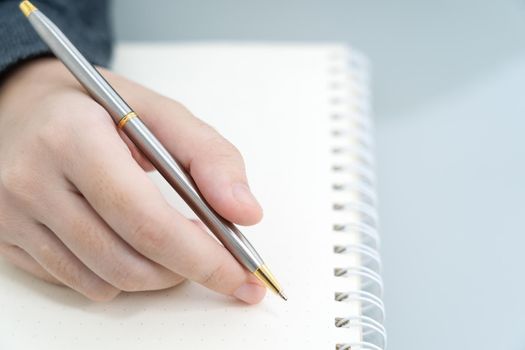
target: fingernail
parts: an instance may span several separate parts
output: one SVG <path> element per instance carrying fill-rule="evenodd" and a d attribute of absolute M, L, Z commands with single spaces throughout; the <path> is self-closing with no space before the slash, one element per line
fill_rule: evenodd
<path fill-rule="evenodd" d="M 259 204 L 254 196 L 251 192 L 248 186 L 244 183 L 235 183 L 232 187 L 232 191 L 233 195 L 237 201 L 243 204 L 249 205 L 252 206 L 259 206 Z"/>
<path fill-rule="evenodd" d="M 237 298 L 249 304 L 253 304 L 259 302 L 265 294 L 266 290 L 263 286 L 253 283 L 245 283 L 235 291 L 233 295 Z"/>

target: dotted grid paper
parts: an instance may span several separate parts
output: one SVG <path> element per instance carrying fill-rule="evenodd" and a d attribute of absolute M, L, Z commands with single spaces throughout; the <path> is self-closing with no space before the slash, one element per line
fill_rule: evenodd
<path fill-rule="evenodd" d="M 115 66 L 117 71 L 183 103 L 195 114 L 215 127 L 243 152 L 251 186 L 266 212 L 262 223 L 254 227 L 241 228 L 282 283 L 290 300 L 285 302 L 270 293 L 260 305 L 248 306 L 188 282 L 169 290 L 121 295 L 109 303 L 94 303 L 67 289 L 41 282 L 2 262 L 0 266 L 0 349 L 92 349 L 101 347 L 115 349 L 207 349 L 214 348 L 243 349 L 294 348 L 317 349 L 334 349 L 337 344 L 360 343 L 363 339 L 361 326 L 348 327 L 351 320 L 339 328 L 334 325 L 335 318 L 362 315 L 360 302 L 334 302 L 334 291 L 357 291 L 361 286 L 361 279 L 349 274 L 342 278 L 334 278 L 334 268 L 362 264 L 361 255 L 334 254 L 334 237 L 339 236 L 339 243 L 360 243 L 361 237 L 334 233 L 334 223 L 345 223 L 333 207 L 338 195 L 332 189 L 338 180 L 334 174 L 334 126 L 344 131 L 332 117 L 350 105 L 348 100 L 334 102 L 334 85 L 344 84 L 342 92 L 359 89 L 345 73 L 348 51 L 339 45 L 200 45 L 122 45 L 116 52 Z M 189 215 L 188 209 L 157 174 L 151 179 L 159 185 L 170 203 Z M 343 82 L 333 75 L 334 67 L 342 71 Z M 343 242 L 341 237 L 353 237 Z"/>

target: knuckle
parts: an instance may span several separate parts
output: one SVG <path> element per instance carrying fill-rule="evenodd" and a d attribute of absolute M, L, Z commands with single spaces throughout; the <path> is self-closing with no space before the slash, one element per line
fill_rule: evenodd
<path fill-rule="evenodd" d="M 128 266 L 124 264 L 117 264 L 115 268 L 113 269 L 111 278 L 110 283 L 114 286 L 120 290 L 130 292 L 140 291 L 144 290 L 147 286 L 147 276 L 141 269 Z"/>
<path fill-rule="evenodd" d="M 132 264 L 127 263 L 120 258 L 116 258 L 107 241 L 99 233 L 94 225 L 91 222 L 81 219 L 72 219 L 71 225 L 73 232 L 81 238 L 84 246 L 90 247 L 91 251 L 98 252 L 97 256 L 99 260 L 105 263 L 104 267 L 112 266 L 103 270 L 108 271 L 105 278 L 110 284 L 123 291 L 135 291 L 142 290 L 147 283 L 147 275 L 141 269 L 137 268 Z"/>
<path fill-rule="evenodd" d="M 160 98 L 157 102 L 160 107 L 166 110 L 170 110 L 174 112 L 173 115 L 174 116 L 185 118 L 194 118 L 188 108 L 181 102 L 164 96 L 160 96 Z M 155 97 L 159 97 L 155 92 Z"/>
<path fill-rule="evenodd" d="M 26 199 L 30 201 L 37 192 L 37 183 L 34 177 L 30 176 L 29 170 L 31 167 L 26 165 L 24 160 L 19 160 L 14 162 L 14 164 L 7 166 L 0 171 L 0 180 L 5 191 L 13 197 L 19 199 Z"/>
<path fill-rule="evenodd" d="M 68 149 L 71 139 L 71 129 L 69 123 L 68 118 L 62 117 L 57 115 L 53 115 L 53 117 L 49 118 L 48 121 L 42 124 L 37 133 L 37 139 L 38 143 L 47 149 L 55 151 Z"/>
<path fill-rule="evenodd" d="M 156 290 L 171 287 L 180 283 L 184 280 L 184 278 L 171 272 L 165 272 L 158 268 L 146 265 L 138 266 L 140 264 L 132 265 L 136 267 L 129 268 L 130 264 L 125 265 L 121 263 L 120 268 L 116 268 L 113 272 L 113 276 L 108 280 L 112 285 L 120 290 L 128 292 L 136 292 L 150 290 Z"/>
<path fill-rule="evenodd" d="M 81 243 L 85 247 L 89 247 L 92 252 L 96 252 L 101 255 L 108 254 L 110 247 L 107 243 L 107 239 L 104 239 L 107 232 L 99 228 L 95 221 L 86 218 L 82 215 L 72 215 L 71 218 L 65 218 L 70 232 L 76 236 L 77 243 Z"/>
<path fill-rule="evenodd" d="M 14 189 L 19 188 L 19 177 L 23 175 L 23 172 L 20 166 L 15 166 L 11 165 L 11 166 L 1 169 L 0 174 L 0 180 L 4 189 L 10 192 Z"/>
<path fill-rule="evenodd" d="M 55 160 L 60 161 L 66 158 L 66 156 L 73 153 L 74 141 L 71 134 L 67 132 L 58 130 L 54 132 L 52 128 L 46 127 L 38 131 L 37 139 L 35 140 L 39 145 L 43 151 L 47 152 L 51 160 Z"/>
<path fill-rule="evenodd" d="M 210 131 L 208 136 L 204 137 L 199 147 L 198 152 L 198 156 L 207 156 L 211 155 L 218 160 L 224 160 L 241 162 L 243 161 L 242 156 L 238 148 L 229 141 L 223 137 L 211 127 L 207 126 L 214 131 Z"/>
<path fill-rule="evenodd" d="M 213 149 L 217 147 L 224 148 L 231 144 L 213 127 L 208 124 L 204 122 L 200 121 L 198 125 L 199 130 L 202 136 L 202 144 L 207 148 Z"/>
<path fill-rule="evenodd" d="M 141 251 L 148 256 L 156 256 L 165 248 L 168 242 L 168 237 L 165 224 L 159 217 L 161 216 L 157 213 L 152 215 L 142 215 L 135 226 L 132 233 L 133 240 Z"/>
<path fill-rule="evenodd" d="M 223 285 L 225 279 L 227 275 L 227 264 L 222 261 L 211 269 L 202 274 L 201 275 L 198 282 L 204 285 L 210 286 L 214 286 Z"/>
<path fill-rule="evenodd" d="M 113 125 L 111 117 L 107 110 L 100 105 L 96 103 L 89 103 L 89 106 L 83 110 L 83 114 L 87 114 L 88 118 L 83 118 L 91 125 Z M 95 124 L 92 123 L 95 122 Z"/>
<path fill-rule="evenodd" d="M 111 285 L 96 276 L 90 276 L 85 274 L 86 271 L 76 263 L 72 257 L 67 254 L 57 254 L 57 246 L 45 242 L 35 247 L 32 254 L 36 257 L 38 262 L 43 266 L 50 270 L 51 274 L 58 280 L 64 284 L 78 291 L 89 299 L 95 301 L 108 301 L 116 297 L 120 291 Z"/>
<path fill-rule="evenodd" d="M 81 106 L 81 111 L 77 112 L 88 116 L 83 118 L 68 110 L 61 107 L 52 109 L 49 113 L 49 116 L 45 122 L 43 122 L 37 134 L 37 138 L 40 144 L 52 151 L 61 153 L 70 148 L 71 148 L 76 133 L 83 132 L 87 129 L 93 129 L 108 121 L 109 115 L 102 107 L 94 103 L 88 103 Z"/>
<path fill-rule="evenodd" d="M 78 286 L 82 285 L 82 279 L 80 270 L 78 268 L 68 257 L 61 254 L 57 254 L 55 247 L 46 243 L 42 243 L 36 249 L 36 256 L 38 261 L 44 266 L 48 267 L 52 272 L 52 274 L 69 286 Z"/>

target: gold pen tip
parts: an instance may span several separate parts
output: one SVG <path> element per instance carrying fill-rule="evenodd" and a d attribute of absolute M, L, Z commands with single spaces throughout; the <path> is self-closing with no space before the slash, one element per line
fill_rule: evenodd
<path fill-rule="evenodd" d="M 265 265 L 261 265 L 256 271 L 254 271 L 255 276 L 259 278 L 266 286 L 276 294 L 278 294 L 282 299 L 287 300 L 287 298 L 282 291 L 282 289 L 277 281 L 273 275 L 270 271 Z"/>
<path fill-rule="evenodd" d="M 24 0 L 19 5 L 19 7 L 22 12 L 26 17 L 36 10 L 36 8 L 30 1 Z"/>

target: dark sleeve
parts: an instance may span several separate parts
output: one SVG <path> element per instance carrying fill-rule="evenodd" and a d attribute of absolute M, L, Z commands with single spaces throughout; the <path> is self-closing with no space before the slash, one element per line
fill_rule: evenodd
<path fill-rule="evenodd" d="M 109 0 L 35 0 L 31 2 L 55 23 L 90 62 L 97 65 L 107 66 L 110 60 L 112 39 L 111 28 L 109 21 Z M 41 56 L 48 56 L 52 54 L 36 33 L 19 9 L 20 0 L 0 0 L 0 75 L 16 65 L 26 60 Z"/>

